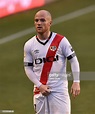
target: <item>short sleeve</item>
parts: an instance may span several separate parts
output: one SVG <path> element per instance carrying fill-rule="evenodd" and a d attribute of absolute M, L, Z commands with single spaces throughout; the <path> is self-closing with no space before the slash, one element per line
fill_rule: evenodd
<path fill-rule="evenodd" d="M 61 44 L 62 50 L 62 52 L 64 55 L 68 60 L 72 59 L 75 55 L 75 51 L 73 49 L 71 45 L 65 36 L 62 40 Z"/>
<path fill-rule="evenodd" d="M 27 66 L 32 66 L 33 62 L 32 64 L 32 60 L 31 49 L 31 46 L 26 43 L 24 46 L 24 65 Z"/>

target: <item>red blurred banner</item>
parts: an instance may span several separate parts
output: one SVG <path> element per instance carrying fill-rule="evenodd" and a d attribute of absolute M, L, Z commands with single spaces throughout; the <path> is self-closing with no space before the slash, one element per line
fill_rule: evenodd
<path fill-rule="evenodd" d="M 0 0 L 0 18 L 14 13 L 19 12 L 33 8 L 43 6 L 45 4 L 45 0 Z"/>

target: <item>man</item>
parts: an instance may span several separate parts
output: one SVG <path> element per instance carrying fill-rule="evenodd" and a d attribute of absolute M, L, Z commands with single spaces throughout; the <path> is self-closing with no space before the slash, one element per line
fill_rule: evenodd
<path fill-rule="evenodd" d="M 34 105 L 36 114 L 70 114 L 70 100 L 68 92 L 68 83 L 66 75 L 66 60 L 67 58 L 70 62 L 73 75 L 73 83 L 71 88 L 71 92 L 74 97 L 76 97 L 80 92 L 80 88 L 79 71 L 80 73 L 79 64 L 77 58 L 74 51 L 73 51 L 72 47 L 69 42 L 65 37 L 54 32 L 51 32 L 50 29 L 52 23 L 52 19 L 51 15 L 48 11 L 44 10 L 39 10 L 35 15 L 34 22 L 37 34 L 25 43 L 24 50 L 24 60 L 25 70 L 26 74 L 30 80 L 34 83 Z"/>

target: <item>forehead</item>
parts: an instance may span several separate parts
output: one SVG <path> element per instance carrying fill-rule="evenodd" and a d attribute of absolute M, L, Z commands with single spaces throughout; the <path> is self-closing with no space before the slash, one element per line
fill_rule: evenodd
<path fill-rule="evenodd" d="M 44 18 L 45 19 L 50 18 L 49 15 L 45 14 L 47 13 L 42 12 L 38 12 L 37 14 L 36 12 L 35 18 Z"/>
<path fill-rule="evenodd" d="M 43 19 L 41 18 L 45 19 L 48 18 L 44 15 L 35 15 L 35 19 Z"/>

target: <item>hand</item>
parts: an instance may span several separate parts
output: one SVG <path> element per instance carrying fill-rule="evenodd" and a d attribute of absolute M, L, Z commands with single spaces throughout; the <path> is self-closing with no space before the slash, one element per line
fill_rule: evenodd
<path fill-rule="evenodd" d="M 47 96 L 50 94 L 50 89 L 48 85 L 44 85 L 42 84 L 39 88 L 39 89 L 42 94 L 42 95 Z"/>
<path fill-rule="evenodd" d="M 71 89 L 71 94 L 72 94 L 74 98 L 80 94 L 80 82 L 73 82 Z"/>

